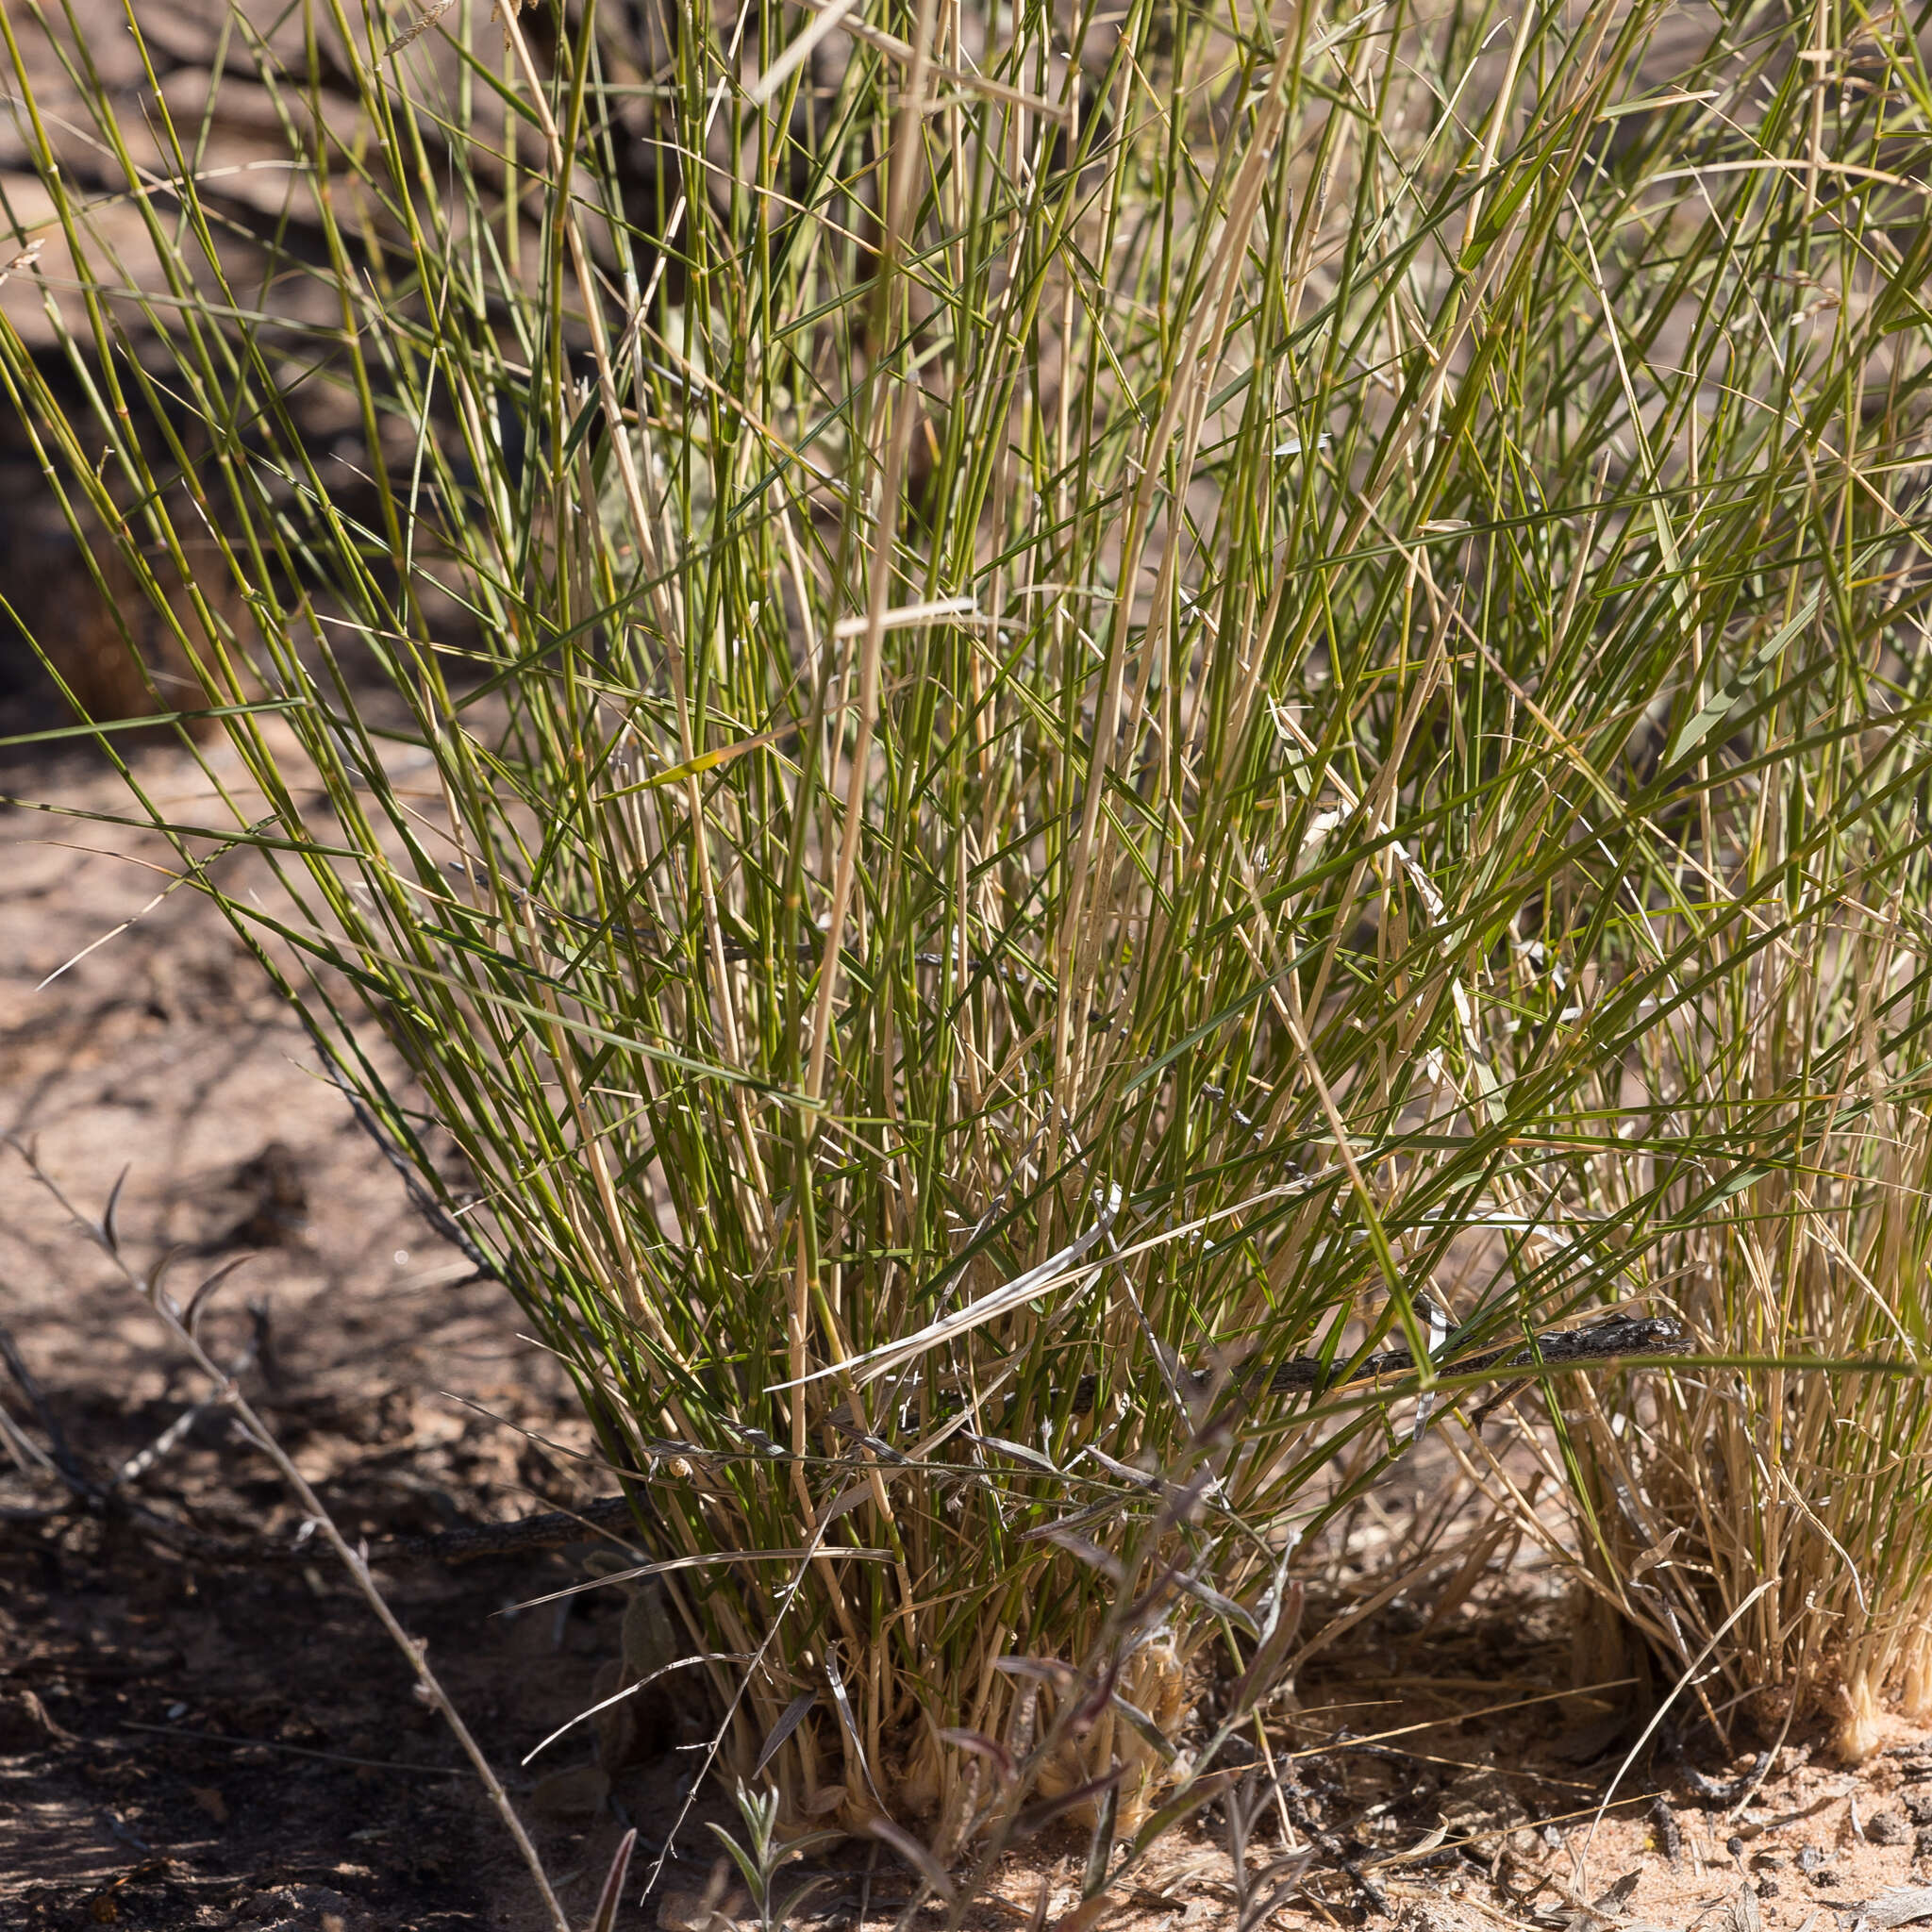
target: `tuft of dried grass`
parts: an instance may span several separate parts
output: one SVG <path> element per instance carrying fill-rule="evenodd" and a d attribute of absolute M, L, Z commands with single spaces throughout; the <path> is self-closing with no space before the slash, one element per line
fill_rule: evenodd
<path fill-rule="evenodd" d="M 1673 1376 L 1568 1384 L 1556 1406 L 1551 1453 L 1567 1452 L 1578 1521 L 1578 1574 L 1596 1608 L 1584 1612 L 1579 1670 L 1613 1670 L 1632 1630 L 1677 1674 L 1710 1657 L 1694 1688 L 1697 1706 L 1722 1730 L 1738 1706 L 1769 1740 L 1820 1712 L 1834 1717 L 1840 1754 L 1856 1762 L 1875 1749 L 1880 1702 L 1893 1699 L 1914 1718 L 1932 1710 L 1932 1394 L 1925 1378 L 1932 1157 L 1921 1040 L 1928 1016 L 1924 918 L 1917 901 L 1917 854 L 1885 897 L 1858 890 L 1884 864 L 1884 847 L 1857 854 L 1830 893 L 1810 885 L 1739 894 L 1735 939 L 1702 952 L 1696 996 L 1644 1031 L 1619 1074 L 1625 1117 L 1643 1109 L 1647 1132 L 1592 1159 L 1588 1174 L 1594 1211 L 1615 1214 L 1637 1198 L 1651 1204 L 1656 1297 L 1686 1322 L 1702 1359 Z M 1882 776 L 1860 766 L 1838 778 L 1863 791 Z"/>

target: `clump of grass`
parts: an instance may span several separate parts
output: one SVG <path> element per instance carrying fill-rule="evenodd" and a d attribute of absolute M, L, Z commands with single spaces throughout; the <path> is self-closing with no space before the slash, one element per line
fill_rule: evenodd
<path fill-rule="evenodd" d="M 1520 968 L 1538 1024 L 1562 1001 L 1592 1024 L 1599 1058 L 1550 1175 L 1574 1224 L 1624 1226 L 1632 1283 L 1686 1324 L 1707 1365 L 1665 1381 L 1565 1384 L 1548 1462 L 1571 1479 L 1586 1587 L 1613 1615 L 1588 1617 L 1584 1675 L 1618 1675 L 1624 1630 L 1636 1630 L 1675 1674 L 1708 1669 L 1695 1694 L 1715 1723 L 1742 1700 L 1769 1736 L 1826 1707 L 1851 1757 L 1873 1749 L 1879 1699 L 1932 1709 L 1924 1272 L 1926 874 L 1923 852 L 1926 606 L 1924 459 L 1927 452 L 1925 319 L 1900 307 L 1928 263 L 1922 190 L 1900 165 L 1924 146 L 1931 96 L 1903 15 L 1795 26 L 1746 8 L 1675 79 L 1689 99 L 1610 150 L 1634 189 L 1617 220 L 1586 235 L 1607 276 L 1604 336 L 1586 355 L 1611 366 L 1630 414 L 1622 432 L 1659 478 L 1650 525 L 1681 612 L 1688 683 L 1652 741 L 1662 756 L 1622 779 L 1619 804 L 1650 816 L 1648 858 L 1535 933 Z"/>
<path fill-rule="evenodd" d="M 1928 1174 L 1932 1174 L 1922 1039 L 1928 1015 L 1923 840 L 1908 806 L 1848 850 L 1833 823 L 1852 794 L 1883 800 L 1906 767 L 1918 725 L 1872 735 L 1837 771 L 1814 773 L 1802 823 L 1786 815 L 1794 796 L 1757 799 L 1721 881 L 1724 913 L 1617 1074 L 1623 1113 L 1644 1125 L 1589 1162 L 1586 1199 L 1601 1213 L 1640 1198 L 1654 1204 L 1654 1296 L 1682 1315 L 1707 1362 L 1640 1393 L 1574 1385 L 1564 1391 L 1555 1444 L 1572 1457 L 1584 1577 L 1597 1609 L 1585 1618 L 1586 1673 L 1616 1676 L 1621 1628 L 1635 1629 L 1677 1672 L 1695 1675 L 1695 1701 L 1722 1733 L 1740 1702 L 1770 1740 L 1821 1711 L 1836 1719 L 1840 1751 L 1857 1760 L 1876 1747 L 1880 1701 L 1893 1697 L 1915 1718 L 1932 1708 L 1932 1584 L 1926 1529 L 1932 1500 L 1932 1406 L 1919 1366 L 1927 1355 Z"/>
<path fill-rule="evenodd" d="M 35 113 L 35 60 L 9 38 L 53 255 L 21 270 L 80 404 L 17 325 L 0 337 L 0 373 L 75 516 L 103 518 L 196 668 L 224 748 L 194 747 L 231 816 L 181 825 L 128 766 L 137 799 L 304 1012 L 327 1062 L 444 1220 L 513 1290 L 580 1386 L 712 1681 L 727 1770 L 774 1779 L 790 1820 L 928 1819 L 948 1854 L 975 1817 L 970 1744 L 1030 1735 L 1054 1668 L 1117 1639 L 1105 1698 L 1039 1768 L 1040 1790 L 1154 1819 L 1207 1641 L 1250 1671 L 1288 1550 L 1463 1397 L 1457 1358 L 1582 1310 L 1644 1299 L 1673 1241 L 1733 1211 L 1724 1189 L 1671 1192 L 1711 1143 L 1618 1082 L 1674 1012 L 1709 1014 L 1742 1055 L 1756 1008 L 1718 1009 L 1700 964 L 1742 934 L 1720 827 L 1881 735 L 1895 802 L 1922 774 L 1914 710 L 1873 712 L 1917 622 L 1910 508 L 1923 415 L 1919 205 L 1890 142 L 1922 122 L 1904 24 L 1859 26 L 1872 163 L 1824 155 L 1809 28 L 1745 6 L 1669 72 L 1646 64 L 1659 8 L 979 8 L 927 0 L 876 14 L 683 16 L 658 40 L 576 11 L 437 9 L 425 24 L 306 5 L 268 40 L 240 11 L 204 109 L 151 93 L 140 125 L 67 43 L 82 129 Z M 199 159 L 238 72 L 286 170 L 288 209 L 251 218 Z M 1778 859 L 1789 887 L 1905 808 L 1849 783 Z M 1391 1340 L 1421 1365 L 1362 1403 L 1322 1391 Z M 187 566 L 186 532 L 219 544 L 250 634 Z M 1753 1158 L 1796 1161 L 1804 1110 L 1753 1116 Z M 1612 1200 L 1591 1191 L 1637 1130 L 1650 1163 Z M 341 401 L 326 458 L 296 413 L 306 392 Z M 1818 234 L 1858 233 L 1830 308 Z M 242 847 L 274 882 L 243 892 L 222 868 Z"/>

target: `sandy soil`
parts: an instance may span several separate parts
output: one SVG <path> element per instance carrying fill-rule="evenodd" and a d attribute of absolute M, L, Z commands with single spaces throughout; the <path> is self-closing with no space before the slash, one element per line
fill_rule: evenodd
<path fill-rule="evenodd" d="M 300 1516 L 269 1464 L 214 1410 L 146 1307 L 13 1150 L 0 1148 L 0 1320 L 44 1401 L 0 1385 L 14 1447 L 0 1474 L 0 1926 L 530 1927 L 539 1924 L 527 1881 L 452 1742 L 343 1575 L 311 1546 L 290 1556 Z M 82 1210 L 97 1214 L 123 1173 L 117 1224 L 140 1261 L 179 1244 L 181 1281 L 253 1252 L 218 1297 L 206 1329 L 345 1528 L 375 1543 L 578 1505 L 607 1486 L 573 1456 L 587 1441 L 556 1365 L 523 1339 L 508 1300 L 431 1237 L 314 1063 L 304 1038 L 205 901 L 159 891 L 158 841 L 88 819 L 0 809 L 0 1121 Z M 1569 1649 L 1557 1604 L 1498 1611 L 1491 1590 L 1424 1635 L 1428 1604 L 1400 1605 L 1326 1663 L 1270 1745 L 1297 1765 L 1300 1798 L 1261 1789 L 1244 1848 L 1224 1804 L 1169 1841 L 1097 1923 L 1190 1928 L 1250 1924 L 1285 1881 L 1301 1878 L 1269 1923 L 1299 1928 L 1396 1919 L 1410 1932 L 1464 1932 L 1503 1923 L 1565 1932 L 1748 1932 L 1901 1923 L 1869 1902 L 1932 1869 L 1932 1751 L 1904 1734 L 1857 1774 L 1789 1749 L 1753 1793 L 1702 1787 L 1749 1772 L 1690 1735 L 1682 1758 L 1638 1746 L 1643 1712 L 1567 1695 Z M 647 1722 L 608 1785 L 575 1738 L 525 1771 L 518 1760 L 586 1703 L 618 1649 L 622 1599 L 608 1591 L 515 1614 L 507 1607 L 582 1578 L 597 1536 L 572 1546 L 469 1563 L 386 1557 L 378 1574 L 508 1782 L 579 1924 L 623 1829 L 637 1824 L 654 1856 L 672 1825 L 691 1760 Z M 1072 1835 L 1024 1848 L 968 1922 L 1075 1924 L 1086 1847 Z M 808 1913 L 817 1924 L 887 1926 L 910 1895 L 891 1854 L 860 1847 L 833 1862 Z M 633 1888 L 619 1924 L 699 1927 L 716 1845 L 692 1821 L 649 1903 Z M 118 780 L 86 758 L 0 771 L 0 789 L 97 813 L 119 810 Z M 45 1465 L 57 1428 L 86 1480 L 101 1486 L 174 1427 L 179 1438 L 114 1490 L 174 1534 L 72 1500 Z M 161 747 L 141 755 L 161 797 L 192 790 L 185 761 Z M 733 1920 L 745 1904 L 724 1888 L 713 1900 Z"/>

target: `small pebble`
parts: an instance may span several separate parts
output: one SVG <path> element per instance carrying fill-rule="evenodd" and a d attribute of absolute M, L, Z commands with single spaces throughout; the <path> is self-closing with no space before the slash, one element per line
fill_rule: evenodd
<path fill-rule="evenodd" d="M 1910 1841 L 1913 1834 L 1903 1812 L 1887 1810 L 1876 1813 L 1866 1823 L 1866 1836 L 1871 1842 L 1883 1846 L 1901 1844 Z"/>
<path fill-rule="evenodd" d="M 1775 1880 L 1768 1876 L 1759 1878 L 1756 1887 L 1757 1895 L 1761 1899 L 1774 1898 L 1779 1895 L 1779 1888 Z"/>

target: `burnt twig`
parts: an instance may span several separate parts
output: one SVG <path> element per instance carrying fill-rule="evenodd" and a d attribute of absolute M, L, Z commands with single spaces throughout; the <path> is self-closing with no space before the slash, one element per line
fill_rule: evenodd
<path fill-rule="evenodd" d="M 1341 1839 L 1318 1824 L 1309 1811 L 1307 1794 L 1299 1780 L 1291 1757 L 1284 1756 L 1278 1760 L 1276 1775 L 1287 1813 L 1293 1825 L 1350 1877 L 1366 1905 L 1382 1917 L 1394 1916 L 1388 1897 Z"/>
<path fill-rule="evenodd" d="M 1670 1865 L 1674 1868 L 1679 1864 L 1682 1848 L 1682 1834 L 1666 1795 L 1659 1791 L 1653 1797 L 1649 1809 L 1651 1821 L 1657 1832 L 1659 1844 Z"/>

